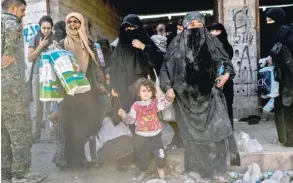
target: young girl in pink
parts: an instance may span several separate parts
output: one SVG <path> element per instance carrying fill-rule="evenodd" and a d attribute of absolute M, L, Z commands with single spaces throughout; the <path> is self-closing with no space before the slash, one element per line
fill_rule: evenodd
<path fill-rule="evenodd" d="M 156 88 L 152 80 L 147 79 L 143 78 L 137 81 L 135 85 L 135 90 L 136 94 L 140 99 L 140 101 L 135 102 L 132 106 L 128 115 L 123 109 L 119 109 L 119 114 L 122 118 L 124 122 L 131 124 L 135 124 L 135 141 L 137 161 L 137 170 L 133 178 L 141 183 L 145 177 L 145 173 L 149 165 L 151 155 L 155 156 L 155 161 L 160 179 L 165 179 L 165 174 L 164 170 L 165 164 L 165 153 L 163 148 L 163 144 L 161 136 L 161 132 L 163 127 L 158 118 L 158 112 L 163 110 L 169 107 L 172 103 L 175 97 L 173 90 L 171 89 L 167 91 L 166 95 L 156 98 Z"/>

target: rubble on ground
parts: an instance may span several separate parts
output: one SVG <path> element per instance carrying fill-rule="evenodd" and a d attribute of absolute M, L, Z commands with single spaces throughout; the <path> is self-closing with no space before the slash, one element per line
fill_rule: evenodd
<path fill-rule="evenodd" d="M 248 168 L 248 169 L 244 175 L 243 173 L 243 175 L 236 172 L 231 172 L 228 174 L 229 176 L 230 181 L 234 183 L 280 183 L 292 183 L 293 181 L 293 171 L 284 171 L 278 170 L 274 172 L 261 172 L 261 170 L 259 166 L 257 164 L 253 163 Z M 237 175 L 239 176 L 234 176 Z"/>

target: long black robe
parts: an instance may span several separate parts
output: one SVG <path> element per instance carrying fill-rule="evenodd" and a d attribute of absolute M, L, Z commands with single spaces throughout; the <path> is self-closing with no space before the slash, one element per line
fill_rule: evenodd
<path fill-rule="evenodd" d="M 232 127 L 232 129 L 234 129 L 233 122 L 233 111 L 234 93 L 234 83 L 232 79 L 229 79 L 225 84 L 223 88 L 223 92 L 225 96 L 228 110 L 228 112 Z M 225 36 L 225 33 L 224 35 L 222 34 L 216 37 L 222 42 L 224 48 L 228 54 L 230 60 L 232 60 L 234 53 L 233 48 L 230 44 L 227 38 L 227 32 Z"/>
<path fill-rule="evenodd" d="M 141 21 L 138 16 L 131 14 L 124 18 L 120 28 L 119 42 L 110 59 L 111 59 L 110 87 L 114 89 L 118 93 L 120 97 L 121 106 L 124 110 L 128 111 L 133 103 L 135 102 L 135 97 L 133 93 L 132 87 L 131 87 L 136 80 L 142 77 L 146 77 L 149 75 L 153 75 L 153 71 L 152 68 L 156 68 L 157 72 L 160 70 L 163 58 L 162 52 L 158 48 L 148 35 L 143 27 L 143 23 Z M 146 45 L 143 51 L 133 47 L 131 42 L 135 39 L 137 39 Z M 128 24 L 137 28 L 132 31 L 124 31 Z"/>
<path fill-rule="evenodd" d="M 271 27 L 271 30 L 267 30 L 271 32 L 272 42 L 271 49 L 269 53 L 275 66 L 276 80 L 279 81 L 280 86 L 279 90 L 280 96 L 275 99 L 275 119 L 279 141 L 285 145 L 293 147 L 293 83 L 293 37 L 293 26 L 286 26 L 286 14 L 282 8 L 273 8 L 268 10 L 265 15 L 275 21 L 274 23 L 266 25 Z"/>
<path fill-rule="evenodd" d="M 293 147 L 293 106 L 292 102 L 293 98 L 293 50 L 292 52 L 293 47 L 292 42 L 288 42 L 291 28 L 285 25 L 281 26 L 278 32 L 278 41 L 279 45 L 282 45 L 279 50 L 277 45 L 273 47 L 270 53 L 271 56 L 275 65 L 276 76 L 276 80 L 280 82 L 280 96 L 275 99 L 275 119 L 279 140 L 282 143 L 286 146 Z"/>
<path fill-rule="evenodd" d="M 225 99 L 222 91 L 215 87 L 216 71 L 223 64 L 225 71 L 230 73 L 231 78 L 235 76 L 232 64 L 222 45 L 217 38 L 211 36 L 205 27 L 198 30 L 199 35 L 196 43 L 198 46 L 198 51 L 195 55 L 187 46 L 189 30 L 185 30 L 174 39 L 167 50 L 161 72 L 160 79 L 162 89 L 166 91 L 170 88 L 174 89 L 176 96 L 175 105 L 176 117 L 185 148 L 185 167 L 186 171 L 193 171 L 198 173 L 203 177 L 210 177 L 225 173 L 229 168 L 231 158 L 235 158 L 239 156 L 228 115 Z M 194 70 L 195 75 L 191 76 L 187 73 L 187 67 Z M 189 84 L 188 80 L 192 80 L 195 84 Z"/>
<path fill-rule="evenodd" d="M 91 86 L 91 90 L 90 91 L 72 96 L 68 95 L 65 95 L 64 100 L 60 104 L 60 109 L 58 112 L 58 119 L 57 142 L 57 148 L 56 153 L 52 161 L 58 167 L 63 168 L 69 166 L 78 166 L 83 164 L 81 163 L 85 160 L 84 149 L 84 145 L 89 137 L 96 135 L 99 130 L 101 126 L 101 122 L 105 112 L 105 108 L 102 107 L 101 95 L 102 95 L 101 91 L 105 86 L 105 82 L 104 75 L 99 66 L 94 60 L 90 59 L 88 65 L 86 76 Z M 90 40 L 90 46 L 94 53 L 97 53 L 95 49 L 94 43 Z M 64 47 L 64 41 L 61 41 L 59 46 Z M 97 54 L 95 58 L 98 58 Z"/>

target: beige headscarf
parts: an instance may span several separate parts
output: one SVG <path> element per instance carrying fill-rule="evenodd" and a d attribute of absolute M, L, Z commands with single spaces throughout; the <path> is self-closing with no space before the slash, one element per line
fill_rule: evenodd
<path fill-rule="evenodd" d="M 76 57 L 81 70 L 84 72 L 86 72 L 89 60 L 89 54 L 96 62 L 95 54 L 94 54 L 89 46 L 89 41 L 86 32 L 83 15 L 79 13 L 75 12 L 71 13 L 66 16 L 66 31 L 67 35 L 65 39 L 64 44 L 65 49 L 72 52 Z M 78 19 L 81 23 L 81 27 L 77 30 L 73 30 L 69 28 L 67 23 L 68 21 L 71 17 L 74 17 Z"/>

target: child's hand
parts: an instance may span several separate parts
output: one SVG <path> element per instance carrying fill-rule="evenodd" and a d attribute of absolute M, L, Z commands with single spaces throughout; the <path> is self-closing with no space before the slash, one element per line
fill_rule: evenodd
<path fill-rule="evenodd" d="M 127 117 L 126 116 L 126 112 L 122 109 L 119 109 L 118 112 L 119 115 L 123 118 Z"/>
<path fill-rule="evenodd" d="M 174 99 L 175 98 L 175 94 L 173 89 L 171 89 L 173 88 L 169 89 L 166 93 L 167 100 L 170 101 Z"/>

